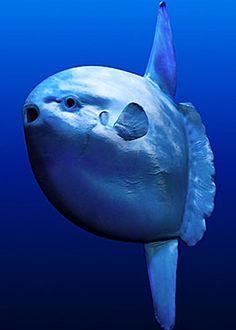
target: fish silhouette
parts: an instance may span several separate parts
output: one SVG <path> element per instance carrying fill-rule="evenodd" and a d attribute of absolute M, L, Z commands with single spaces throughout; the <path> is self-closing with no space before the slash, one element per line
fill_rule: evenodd
<path fill-rule="evenodd" d="M 195 245 L 202 237 L 206 229 L 205 219 L 213 210 L 215 193 L 213 155 L 200 116 L 192 104 L 188 103 L 177 104 L 174 100 L 176 88 L 176 61 L 171 29 L 165 3 L 162 2 L 159 7 L 156 31 L 150 59 L 144 77 L 112 68 L 87 66 L 69 69 L 51 76 L 37 86 L 27 98 L 23 111 L 25 134 L 29 157 L 36 180 L 51 203 L 68 219 L 77 225 L 91 232 L 111 239 L 144 244 L 156 319 L 164 330 L 173 329 L 175 320 L 176 275 L 178 254 L 178 238 L 190 245 Z"/>

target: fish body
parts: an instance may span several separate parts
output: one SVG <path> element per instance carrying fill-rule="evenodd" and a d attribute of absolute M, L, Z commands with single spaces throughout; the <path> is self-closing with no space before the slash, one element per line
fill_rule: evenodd
<path fill-rule="evenodd" d="M 187 187 L 187 143 L 183 116 L 172 101 L 159 88 L 143 77 L 110 68 L 100 67 L 81 67 L 67 70 L 45 80 L 29 96 L 26 105 L 37 104 L 40 109 L 40 117 L 33 123 L 26 123 L 27 139 L 33 169 L 40 185 L 51 202 L 66 216 L 79 225 L 99 234 L 121 240 L 143 242 L 150 242 L 171 236 L 177 237 L 182 223 Z M 126 105 L 131 103 L 139 104 L 144 110 L 147 117 L 147 133 L 142 137 L 128 141 L 118 135 L 113 127 Z M 71 112 L 65 111 L 63 101 L 58 102 L 54 99 L 62 100 L 70 95 L 79 99 L 80 105 Z M 109 115 L 108 123 L 103 124 L 100 119 L 100 114 L 105 112 Z"/>
<path fill-rule="evenodd" d="M 112 68 L 87 66 L 69 69 L 51 76 L 38 85 L 30 94 L 25 103 L 23 113 L 26 139 L 29 156 L 33 171 L 40 186 L 51 203 L 67 218 L 79 226 L 101 236 L 123 241 L 144 243 L 156 318 L 163 328 L 167 330 L 173 328 L 175 319 L 175 305 L 176 273 L 178 253 L 178 237 L 190 245 L 196 244 L 202 237 L 206 229 L 205 217 L 210 215 L 213 208 L 215 189 L 213 178 L 214 173 L 213 154 L 200 117 L 193 105 L 189 103 L 176 103 L 174 99 L 176 87 L 176 66 L 174 49 L 169 19 L 166 9 L 166 5 L 162 2 L 160 6 L 154 43 L 147 69 L 144 77 Z"/>

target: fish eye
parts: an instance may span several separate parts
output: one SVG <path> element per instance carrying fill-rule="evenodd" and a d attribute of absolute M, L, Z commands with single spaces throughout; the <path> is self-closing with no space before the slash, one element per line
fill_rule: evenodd
<path fill-rule="evenodd" d="M 64 99 L 64 104 L 67 109 L 72 109 L 79 105 L 79 103 L 76 97 L 72 96 L 69 96 Z"/>
<path fill-rule="evenodd" d="M 70 97 L 71 98 L 67 98 L 66 101 L 66 106 L 70 108 L 74 106 L 75 104 L 75 100 L 74 99 Z"/>

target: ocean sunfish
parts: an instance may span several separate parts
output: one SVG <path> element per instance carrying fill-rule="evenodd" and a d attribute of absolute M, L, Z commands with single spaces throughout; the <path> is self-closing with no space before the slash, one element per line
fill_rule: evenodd
<path fill-rule="evenodd" d="M 176 276 L 178 253 L 178 238 L 190 245 L 195 245 L 202 237 L 206 229 L 205 219 L 213 210 L 215 193 L 213 155 L 199 114 L 191 103 L 176 103 L 174 99 L 176 87 L 176 62 L 171 29 L 165 3 L 163 1 L 159 7 L 156 31 L 150 59 L 144 77 L 112 68 L 91 66 L 74 68 L 63 71 L 48 78 L 38 85 L 27 98 L 23 111 L 25 133 L 28 152 L 33 171 L 39 185 L 51 203 L 68 219 L 77 225 L 89 231 L 108 238 L 122 241 L 144 243 L 155 315 L 162 328 L 166 330 L 174 328 L 175 316 Z"/>

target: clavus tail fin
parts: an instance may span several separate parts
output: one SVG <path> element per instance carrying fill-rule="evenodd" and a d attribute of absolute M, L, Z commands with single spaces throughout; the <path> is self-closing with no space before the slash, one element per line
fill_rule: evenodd
<path fill-rule="evenodd" d="M 173 329 L 175 321 L 176 297 L 176 282 L 177 272 L 178 250 L 178 240 L 176 239 L 166 241 L 150 243 L 145 245 L 145 249 L 148 271 L 149 278 L 153 301 L 155 316 L 158 322 L 164 330 L 169 330 Z"/>

